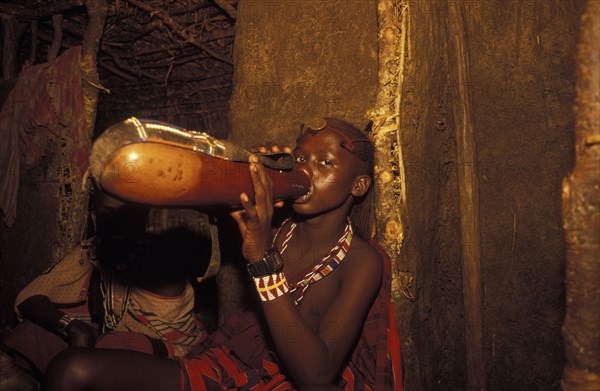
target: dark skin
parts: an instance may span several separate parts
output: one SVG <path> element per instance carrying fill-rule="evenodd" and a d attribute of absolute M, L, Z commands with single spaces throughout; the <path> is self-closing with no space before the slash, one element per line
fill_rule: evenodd
<path fill-rule="evenodd" d="M 367 314 L 379 290 L 382 279 L 382 263 L 379 254 L 358 235 L 354 235 L 350 249 L 345 259 L 335 271 L 308 290 L 300 306 L 296 306 L 289 294 L 261 304 L 278 354 L 296 386 L 301 389 L 326 389 L 339 373 L 358 337 Z M 349 152 L 339 146 L 339 136 L 325 129 L 314 135 L 305 135 L 298 140 L 297 163 L 312 179 L 312 193 L 294 202 L 293 209 L 296 214 L 297 226 L 287 251 L 283 254 L 285 275 L 293 282 L 301 271 L 321 259 L 339 239 L 346 224 L 346 218 L 355 198 L 365 194 L 372 182 L 361 162 Z M 48 373 L 47 390 L 112 390 L 147 389 L 169 391 L 180 388 L 181 372 L 176 362 L 138 353 L 112 350 L 96 351 L 74 349 L 61 355 L 52 363 Z M 248 262 L 255 262 L 261 259 L 272 239 L 271 221 L 273 214 L 272 183 L 265 169 L 254 155 L 250 157 L 250 171 L 255 193 L 255 204 L 251 203 L 244 193 L 240 197 L 244 210 L 231 214 L 238 224 L 243 239 L 242 253 Z M 280 147 L 272 145 L 268 148 L 276 152 Z M 263 152 L 267 149 L 262 147 L 257 150 Z"/>
<path fill-rule="evenodd" d="M 35 295 L 23 301 L 18 307 L 20 312 L 23 317 L 60 336 L 71 346 L 78 347 L 90 347 L 94 345 L 98 334 L 94 329 L 84 322 L 76 319 L 65 328 L 66 336 L 61 335 L 57 328 L 58 322 L 65 313 L 61 311 L 50 301 L 48 297 L 41 295 Z"/>

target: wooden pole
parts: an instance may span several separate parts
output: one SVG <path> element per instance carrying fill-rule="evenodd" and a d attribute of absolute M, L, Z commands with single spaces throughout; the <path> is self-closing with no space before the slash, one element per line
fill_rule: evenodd
<path fill-rule="evenodd" d="M 561 386 L 564 391 L 600 391 L 600 127 L 600 1 L 588 0 L 581 19 L 580 35 L 576 55 L 575 146 L 575 166 L 570 176 L 563 181 L 563 224 L 565 231 L 567 250 L 566 277 L 566 313 L 563 329 L 566 359 Z"/>
<path fill-rule="evenodd" d="M 482 335 L 482 317 L 481 310 L 482 302 L 481 285 L 479 203 L 475 133 L 472 106 L 469 59 L 467 47 L 466 33 L 465 6 L 463 2 L 452 0 L 448 1 L 448 46 L 450 77 L 453 88 L 453 108 L 457 154 L 457 161 L 462 252 L 463 293 L 464 299 L 467 376 L 468 390 L 485 390 L 485 366 L 483 358 Z"/>
<path fill-rule="evenodd" d="M 53 62 L 57 59 L 60 48 L 61 47 L 63 31 L 63 18 L 61 14 L 57 14 L 52 17 L 53 23 L 53 39 L 48 54 L 48 62 Z"/>
<path fill-rule="evenodd" d="M 81 150 L 90 151 L 97 110 L 98 91 L 101 87 L 97 70 L 97 56 L 108 10 L 106 0 L 87 0 L 86 4 L 88 16 L 88 21 L 83 39 L 80 62 L 85 115 L 85 128 L 79 130 L 79 134 L 72 141 L 76 144 L 67 146 L 71 154 Z M 86 167 L 76 166 L 71 174 L 69 190 L 65 190 L 69 201 L 66 207 L 68 211 L 67 226 L 64 230 L 64 236 L 61 241 L 66 249 L 65 253 L 78 244 L 87 214 L 88 194 L 83 188 Z"/>
<path fill-rule="evenodd" d="M 375 239 L 389 255 L 392 261 L 392 297 L 397 324 L 397 331 L 402 342 L 403 363 L 407 369 L 403 374 L 404 388 L 417 383 L 419 378 L 419 368 L 416 364 L 414 342 L 410 335 L 410 324 L 412 317 L 414 296 L 410 283 L 414 275 L 414 270 L 407 271 L 407 265 L 401 265 L 405 232 L 403 223 L 408 220 L 406 202 L 406 181 L 400 129 L 400 111 L 402 100 L 404 68 L 407 42 L 408 6 L 404 0 L 378 0 L 378 51 L 379 67 L 378 71 L 379 85 L 377 95 L 376 107 L 367 114 L 373 122 L 371 137 L 375 146 L 375 180 L 373 185 L 375 192 Z"/>
<path fill-rule="evenodd" d="M 18 75 L 18 44 L 22 34 L 26 26 L 25 24 L 21 22 L 15 17 L 3 15 L 0 12 L 0 19 L 2 23 L 3 34 L 2 53 L 2 75 L 5 80 L 16 78 Z"/>

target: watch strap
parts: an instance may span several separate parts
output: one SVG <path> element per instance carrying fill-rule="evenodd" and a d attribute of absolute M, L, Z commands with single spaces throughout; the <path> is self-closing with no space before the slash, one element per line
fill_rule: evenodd
<path fill-rule="evenodd" d="M 258 277 L 273 274 L 281 270 L 283 266 L 282 258 L 280 253 L 274 248 L 270 248 L 265 254 L 261 260 L 257 262 L 250 263 L 246 266 L 249 273 L 252 277 Z"/>

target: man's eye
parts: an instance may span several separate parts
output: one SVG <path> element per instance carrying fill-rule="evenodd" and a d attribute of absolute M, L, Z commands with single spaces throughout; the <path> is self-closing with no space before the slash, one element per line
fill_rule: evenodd
<path fill-rule="evenodd" d="M 332 161 L 328 160 L 321 160 L 320 162 L 319 160 L 319 165 L 325 167 L 329 168 L 334 167 L 334 163 Z"/>
<path fill-rule="evenodd" d="M 303 164 L 305 162 L 305 158 L 302 156 L 296 156 L 295 158 L 295 162 L 299 164 Z"/>

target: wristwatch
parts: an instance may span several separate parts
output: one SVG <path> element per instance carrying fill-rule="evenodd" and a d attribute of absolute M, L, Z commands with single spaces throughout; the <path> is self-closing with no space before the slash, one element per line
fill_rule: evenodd
<path fill-rule="evenodd" d="M 273 274 L 279 271 L 283 268 L 283 261 L 280 253 L 273 247 L 265 252 L 265 254 L 261 260 L 253 263 L 248 263 L 247 268 L 250 276 L 254 277 L 258 277 Z"/>

